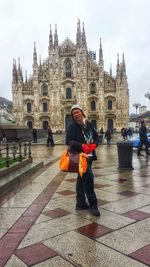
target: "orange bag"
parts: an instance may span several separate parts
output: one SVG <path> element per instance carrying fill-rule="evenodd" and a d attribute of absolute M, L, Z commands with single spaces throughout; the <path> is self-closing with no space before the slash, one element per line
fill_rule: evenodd
<path fill-rule="evenodd" d="M 87 155 L 84 153 L 80 153 L 79 156 L 79 174 L 82 178 L 82 176 L 87 170 L 88 165 L 87 162 Z"/>
<path fill-rule="evenodd" d="M 85 173 L 87 169 L 87 155 L 84 153 L 80 153 L 68 150 L 66 152 L 65 150 L 60 159 L 60 161 L 59 166 L 61 171 L 71 172 L 75 173 L 79 173 L 79 174 L 82 178 L 83 173 Z"/>

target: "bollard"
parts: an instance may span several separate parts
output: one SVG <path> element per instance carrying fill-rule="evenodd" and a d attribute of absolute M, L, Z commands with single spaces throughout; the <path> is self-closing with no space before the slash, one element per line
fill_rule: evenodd
<path fill-rule="evenodd" d="M 123 142 L 117 142 L 118 159 L 119 164 L 118 169 L 122 169 L 133 170 L 132 164 L 133 150 L 133 142 L 125 141 Z"/>

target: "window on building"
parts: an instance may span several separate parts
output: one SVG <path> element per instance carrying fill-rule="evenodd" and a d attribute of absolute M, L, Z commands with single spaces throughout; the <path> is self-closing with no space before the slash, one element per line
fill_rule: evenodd
<path fill-rule="evenodd" d="M 43 112 L 47 112 L 48 110 L 48 106 L 47 102 L 44 102 L 43 105 Z"/>
<path fill-rule="evenodd" d="M 96 84 L 94 83 L 93 82 L 90 86 L 90 94 L 96 94 Z"/>
<path fill-rule="evenodd" d="M 32 107 L 31 103 L 27 103 L 27 111 L 28 113 L 32 112 Z"/>
<path fill-rule="evenodd" d="M 72 63 L 70 59 L 67 59 L 65 62 L 65 76 L 71 78 L 72 74 Z"/>
<path fill-rule="evenodd" d="M 66 88 L 66 99 L 71 99 L 72 97 L 72 93 L 71 88 Z"/>
<path fill-rule="evenodd" d="M 42 96 L 48 96 L 48 87 L 46 83 L 43 83 L 41 88 L 41 92 Z"/>
<path fill-rule="evenodd" d="M 91 103 L 91 110 L 94 111 L 96 110 L 96 104 L 95 100 L 92 100 Z"/>
<path fill-rule="evenodd" d="M 28 128 L 31 129 L 33 128 L 33 124 L 32 121 L 28 121 L 27 124 Z"/>
<path fill-rule="evenodd" d="M 108 100 L 108 109 L 111 110 L 112 108 L 112 100 Z"/>

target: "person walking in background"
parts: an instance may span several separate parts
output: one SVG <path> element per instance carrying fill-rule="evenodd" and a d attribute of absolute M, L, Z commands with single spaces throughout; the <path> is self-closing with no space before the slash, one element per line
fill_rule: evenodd
<path fill-rule="evenodd" d="M 100 133 L 100 134 L 104 134 L 103 126 L 102 128 L 101 126 Z"/>
<path fill-rule="evenodd" d="M 127 135 L 128 133 L 127 128 L 122 128 L 122 131 L 123 141 L 126 141 L 127 139 Z"/>
<path fill-rule="evenodd" d="M 37 129 L 33 128 L 32 133 L 33 142 L 36 143 L 37 143 Z"/>
<path fill-rule="evenodd" d="M 3 129 L 1 129 L 2 135 L 1 143 L 6 143 L 7 139 L 6 138 L 5 130 Z"/>
<path fill-rule="evenodd" d="M 105 134 L 105 137 L 107 141 L 107 145 L 110 146 L 112 137 L 111 131 L 108 129 Z"/>
<path fill-rule="evenodd" d="M 150 155 L 150 154 L 148 150 L 148 145 L 149 147 L 147 133 L 146 122 L 144 121 L 141 122 L 141 128 L 140 126 L 139 133 L 140 141 L 138 149 L 138 156 L 139 156 L 143 155 L 141 153 L 142 146 L 144 145 L 146 150 L 146 154 L 149 155 Z"/>
<path fill-rule="evenodd" d="M 82 177 L 80 177 L 79 173 L 77 177 L 76 188 L 76 209 L 79 210 L 90 209 L 92 215 L 96 216 L 100 216 L 100 212 L 97 206 L 97 200 L 96 195 L 94 189 L 94 177 L 92 169 L 92 161 L 96 159 L 96 155 L 95 150 L 98 145 L 98 135 L 95 129 L 96 128 L 93 128 L 92 124 L 85 119 L 85 115 L 82 109 L 79 105 L 74 105 L 71 109 L 72 120 L 73 119 L 72 123 L 68 126 L 66 136 L 66 144 L 71 147 L 72 150 L 79 152 L 83 152 L 87 154 L 88 167 L 86 173 L 84 173 Z M 87 204 L 86 197 L 88 201 L 88 203 Z"/>
<path fill-rule="evenodd" d="M 50 126 L 48 126 L 47 133 L 47 145 L 48 147 L 51 142 L 51 146 L 52 146 L 56 145 L 54 143 L 52 130 L 51 130 Z"/>
<path fill-rule="evenodd" d="M 130 126 L 127 132 L 127 134 L 129 138 L 129 140 L 132 138 L 133 134 L 132 128 Z"/>
<path fill-rule="evenodd" d="M 101 126 L 100 133 L 102 142 L 103 142 L 104 134 L 103 126 L 102 128 Z"/>

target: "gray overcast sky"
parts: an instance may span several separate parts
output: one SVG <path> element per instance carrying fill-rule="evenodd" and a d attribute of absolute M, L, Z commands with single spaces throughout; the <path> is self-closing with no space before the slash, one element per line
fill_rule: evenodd
<path fill-rule="evenodd" d="M 44 60 L 48 55 L 49 26 L 51 23 L 53 32 L 56 23 L 57 24 L 59 43 L 62 43 L 67 36 L 74 42 L 76 41 L 76 28 L 78 18 L 80 18 L 81 24 L 84 20 L 88 48 L 97 52 L 97 60 L 98 58 L 99 40 L 101 36 L 102 41 L 105 71 L 109 71 L 110 63 L 112 63 L 113 74 L 115 76 L 117 57 L 118 52 L 121 60 L 123 52 L 125 55 L 126 66 L 128 78 L 130 101 L 130 112 L 135 112 L 135 108 L 131 104 L 138 102 L 144 105 L 150 106 L 149 100 L 144 97 L 145 93 L 150 90 L 150 13 L 150 0 L 72 0 L 0 0 L 0 96 L 12 99 L 11 87 L 12 73 L 12 59 L 20 57 L 23 74 L 27 69 L 28 77 L 32 72 L 33 46 L 34 40 L 36 43 L 37 53 Z"/>

